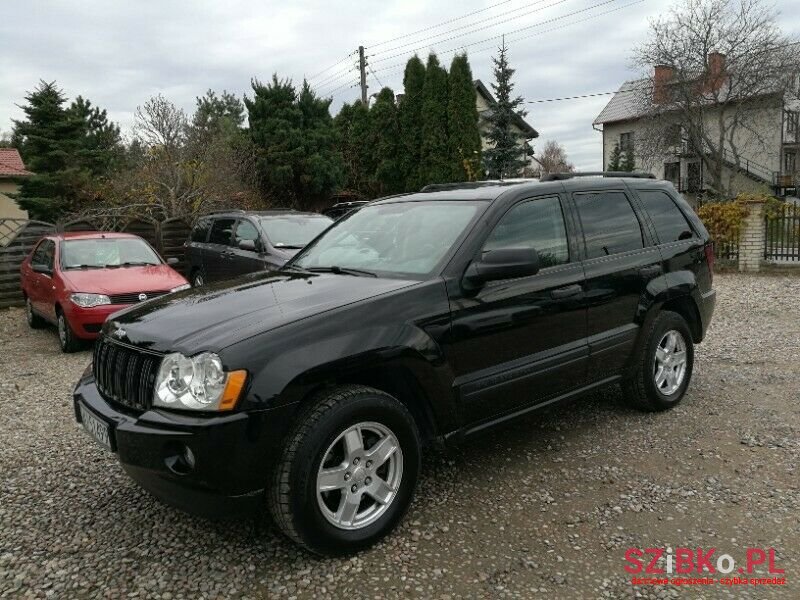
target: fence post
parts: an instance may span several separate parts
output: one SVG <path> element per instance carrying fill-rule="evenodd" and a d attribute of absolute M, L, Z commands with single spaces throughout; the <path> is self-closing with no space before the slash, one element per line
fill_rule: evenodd
<path fill-rule="evenodd" d="M 743 272 L 759 272 L 764 254 L 765 242 L 765 226 L 764 211 L 765 201 L 760 199 L 746 200 L 748 215 L 744 220 L 740 235 L 739 250 L 739 270 Z"/>

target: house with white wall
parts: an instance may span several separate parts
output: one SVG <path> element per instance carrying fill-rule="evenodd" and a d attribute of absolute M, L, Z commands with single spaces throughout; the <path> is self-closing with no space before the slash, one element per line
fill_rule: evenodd
<path fill-rule="evenodd" d="M 658 177 L 672 181 L 681 191 L 691 193 L 714 192 L 708 170 L 711 151 L 706 152 L 705 161 L 696 148 L 703 145 L 691 141 L 685 124 L 681 122 L 681 113 L 672 102 L 671 87 L 675 79 L 675 72 L 668 66 L 655 66 L 652 77 L 628 81 L 621 86 L 592 124 L 603 135 L 603 167 L 607 168 L 616 144 L 624 151 L 632 148 L 637 169 L 651 171 Z M 713 152 L 714 164 L 722 163 L 723 181 L 730 182 L 729 193 L 765 192 L 783 195 L 796 192 L 800 171 L 800 83 L 796 76 L 792 88 L 776 93 L 761 93 L 742 100 L 736 105 L 744 125 L 731 130 L 724 143 Z M 726 71 L 724 54 L 713 52 L 708 55 L 706 72 L 697 75 L 698 96 L 704 99 L 702 126 L 711 139 L 717 139 L 719 118 L 732 109 L 724 106 Z"/>
<path fill-rule="evenodd" d="M 19 218 L 24 219 L 28 218 L 28 213 L 20 208 L 12 197 L 17 193 L 20 180 L 34 174 L 26 170 L 17 148 L 0 148 L 0 218 Z"/>

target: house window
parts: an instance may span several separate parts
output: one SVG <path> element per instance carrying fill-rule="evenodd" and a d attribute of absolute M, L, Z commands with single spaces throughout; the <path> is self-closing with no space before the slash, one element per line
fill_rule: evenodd
<path fill-rule="evenodd" d="M 797 169 L 797 161 L 796 152 L 787 149 L 784 153 L 784 159 L 783 172 L 789 174 L 793 174 Z"/>
<path fill-rule="evenodd" d="M 620 139 L 619 143 L 621 151 L 634 150 L 634 132 L 626 132 L 620 134 Z"/>
<path fill-rule="evenodd" d="M 674 123 L 668 125 L 665 129 L 665 142 L 668 147 L 680 147 L 682 140 L 682 126 L 678 123 Z"/>
<path fill-rule="evenodd" d="M 680 184 L 679 183 L 680 177 L 680 162 L 672 162 L 664 164 L 664 179 L 671 182 L 676 185 Z"/>
<path fill-rule="evenodd" d="M 786 124 L 786 132 L 785 141 L 788 143 L 797 143 L 800 139 L 800 112 L 794 111 L 786 111 L 786 116 L 785 120 Z"/>

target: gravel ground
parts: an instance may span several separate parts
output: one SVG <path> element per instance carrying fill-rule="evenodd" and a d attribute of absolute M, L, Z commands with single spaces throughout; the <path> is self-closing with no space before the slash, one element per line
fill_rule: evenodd
<path fill-rule="evenodd" d="M 409 596 L 431 598 L 557 597 L 585 598 L 660 597 L 800 597 L 800 500 L 798 471 L 800 420 L 800 277 L 717 275 L 718 309 L 706 342 L 698 347 L 694 379 L 684 403 L 668 414 L 641 414 L 624 408 L 616 387 L 513 424 L 451 454 L 427 457 L 417 497 L 406 520 L 392 536 L 368 552 L 347 559 L 318 559 L 297 549 L 264 523 L 207 521 L 180 513 L 151 498 L 124 475 L 113 456 L 91 442 L 74 422 L 70 398 L 71 387 L 90 359 L 89 352 L 61 355 L 54 330 L 28 331 L 22 310 L 0 311 L 0 597 L 100 598 L 357 597 L 388 599 Z M 731 554 L 741 566 L 746 547 L 774 547 L 788 582 L 784 587 L 711 588 L 633 587 L 623 567 L 625 549 L 632 547 L 710 547 Z"/>

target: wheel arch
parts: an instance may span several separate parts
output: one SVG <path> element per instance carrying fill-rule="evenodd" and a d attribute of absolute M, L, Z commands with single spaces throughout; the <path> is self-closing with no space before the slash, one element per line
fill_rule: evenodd
<path fill-rule="evenodd" d="M 661 311 L 671 311 L 680 315 L 687 323 L 692 334 L 692 340 L 695 344 L 701 342 L 703 338 L 703 328 L 700 313 L 697 305 L 694 299 L 689 295 L 683 295 L 667 300 L 661 307 Z"/>

